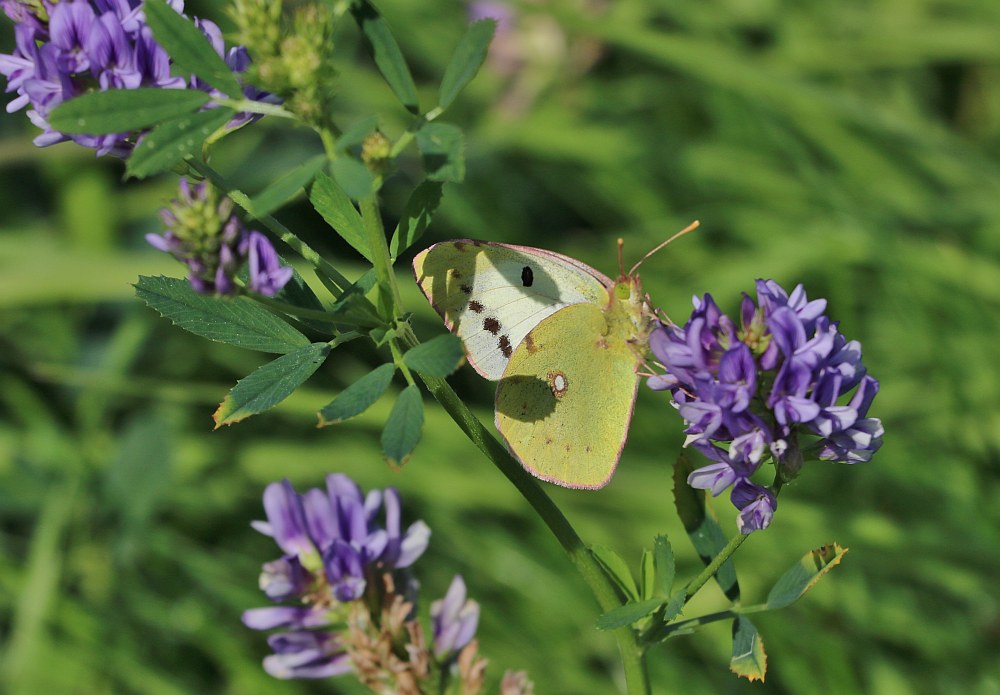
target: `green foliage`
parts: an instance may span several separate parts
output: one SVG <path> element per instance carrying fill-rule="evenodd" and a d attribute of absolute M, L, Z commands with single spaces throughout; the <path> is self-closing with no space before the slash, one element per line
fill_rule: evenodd
<path fill-rule="evenodd" d="M 367 259 L 371 260 L 371 253 L 362 221 L 357 209 L 344 191 L 333 178 L 321 172 L 317 176 L 310 192 L 310 201 L 330 226 L 351 246 Z"/>
<path fill-rule="evenodd" d="M 454 125 L 443 123 L 427 123 L 421 127 L 416 136 L 418 146 L 422 155 L 424 167 L 431 181 L 452 182 L 459 183 L 465 179 L 465 168 L 464 137 L 461 130 Z"/>
<path fill-rule="evenodd" d="M 774 586 L 768 596 L 766 604 L 769 609 L 777 609 L 787 607 L 796 601 L 828 572 L 840 562 L 847 550 L 836 544 L 831 544 L 814 550 L 807 554 L 795 565 L 783 575 Z"/>
<path fill-rule="evenodd" d="M 183 17 L 174 10 L 163 0 L 148 0 L 143 7 L 146 20 L 158 42 L 172 59 L 176 70 L 182 73 L 195 74 L 206 83 L 232 98 L 242 98 L 242 89 L 232 71 L 215 51 L 204 34 L 189 20 Z"/>
<path fill-rule="evenodd" d="M 443 76 L 438 104 L 441 109 L 447 109 L 466 85 L 470 82 L 479 70 L 486 58 L 488 48 L 496 29 L 496 20 L 486 19 L 473 23 L 457 46 Z"/>
<path fill-rule="evenodd" d="M 232 110 L 224 108 L 216 108 L 166 120 L 145 136 L 129 157 L 126 168 L 128 175 L 139 179 L 160 173 L 176 165 L 189 156 L 197 154 L 204 141 L 212 134 L 228 122 L 236 114 Z"/>
<path fill-rule="evenodd" d="M 458 337 L 452 334 L 443 334 L 414 347 L 407 351 L 403 358 L 404 364 L 411 369 L 425 375 L 435 377 L 444 377 L 450 375 L 463 361 L 465 354 L 463 343 Z"/>
<path fill-rule="evenodd" d="M 276 179 L 263 190 L 253 196 L 251 208 L 254 216 L 259 218 L 274 212 L 287 203 L 311 182 L 327 161 L 323 155 L 316 155 Z"/>
<path fill-rule="evenodd" d="M 435 181 L 423 181 L 413 192 L 408 201 L 398 224 L 391 238 L 390 245 L 390 253 L 393 259 L 406 250 L 422 237 L 430 223 L 431 218 L 441 202 L 442 196 L 443 183 Z"/>
<path fill-rule="evenodd" d="M 760 637 L 756 629 L 750 621 L 742 615 L 733 620 L 733 650 L 730 669 L 733 673 L 750 681 L 763 681 L 767 670 L 767 656 Z"/>
<path fill-rule="evenodd" d="M 919 0 L 909 3 L 718 6 L 641 2 L 595 11 L 561 2 L 537 6 L 494 45 L 521 47 L 514 68 L 492 49 L 478 77 L 448 111 L 467 135 L 469 163 L 463 186 L 450 186 L 422 243 L 468 236 L 550 247 L 614 275 L 613 240 L 624 236 L 632 260 L 697 216 L 703 228 L 644 263 L 641 275 L 654 303 L 680 321 L 692 295 L 710 291 L 729 312 L 756 277 L 771 277 L 828 298 L 845 334 L 862 341 L 867 366 L 883 385 L 872 412 L 886 420 L 887 443 L 872 463 L 852 467 L 812 464 L 783 493 L 773 527 L 751 537 L 737 559 L 746 596 L 760 597 L 805 550 L 833 538 L 851 546 L 850 562 L 790 610 L 753 618 L 774 657 L 765 685 L 745 683 L 724 670 L 732 635 L 719 623 L 648 652 L 656 692 L 945 693 L 994 691 L 999 512 L 995 461 L 1000 450 L 1000 369 L 991 349 L 998 341 L 1000 129 L 995 8 L 987 3 Z M 0 349 L 0 571 L 4 692 L 279 693 L 358 692 L 345 681 L 289 684 L 262 673 L 263 640 L 239 626 L 240 611 L 266 602 L 256 585 L 260 564 L 281 552 L 246 525 L 260 516 L 263 485 L 286 475 L 300 486 L 318 485 L 327 471 L 346 471 L 367 487 L 397 485 L 405 496 L 405 521 L 424 517 L 434 531 L 423 587 L 439 597 L 459 570 L 483 608 L 479 642 L 494 666 L 526 668 L 541 692 L 583 695 L 608 690 L 617 668 L 614 640 L 594 628 L 593 602 L 560 552 L 521 500 L 430 402 L 420 447 L 400 475 L 379 466 L 379 436 L 392 405 L 386 398 L 332 431 L 312 428 L 314 412 L 382 362 L 347 345 L 299 391 L 251 424 L 208 433 L 208 414 L 232 382 L 259 367 L 260 355 L 178 331 L 134 300 L 128 285 L 138 276 L 180 271 L 143 247 L 142 234 L 158 230 L 151 210 L 174 194 L 173 180 L 119 186 L 120 168 L 67 144 L 36 153 L 18 115 L 1 118 Z M 673 539 L 678 584 L 704 567 L 670 508 L 669 454 L 682 444 L 679 419 L 659 395 L 641 391 L 627 449 L 613 483 L 598 493 L 550 490 L 584 537 L 638 559 L 643 540 L 664 532 Z M 465 25 L 464 7 L 383 2 L 423 93 L 432 99 Z M 218 162 L 250 163 L 239 184 L 252 191 L 320 150 L 302 134 L 276 137 L 264 120 L 261 129 L 245 129 L 215 153 Z M 338 100 L 352 114 L 385 113 L 384 132 L 403 133 L 412 123 L 377 76 L 344 58 Z M 350 254 L 303 203 L 278 213 L 324 251 Z M 440 321 L 409 286 L 404 243 L 398 271 L 406 306 L 415 311 L 420 336 L 440 331 Z M 418 165 L 409 165 L 385 183 L 387 223 L 401 218 Z M 492 416 L 492 387 L 464 368 L 451 378 L 487 422 Z M 133 509 L 119 490 L 164 458 L 170 461 Z M 730 602 L 708 585 L 692 611 L 724 610 Z M 736 530 L 726 499 L 714 503 L 723 536 Z M 355 39 L 344 31 L 337 50 L 350 57 Z M 133 453 L 146 436 L 157 451 Z M 145 518 L 129 531 L 118 520 Z"/>
<path fill-rule="evenodd" d="M 253 350 L 275 353 L 288 353 L 308 346 L 308 339 L 285 321 L 248 299 L 214 297 L 196 293 L 185 279 L 141 276 L 135 286 L 137 296 L 174 324 L 204 338 Z"/>
<path fill-rule="evenodd" d="M 315 343 L 284 355 L 259 368 L 237 383 L 218 407 L 213 416 L 217 428 L 226 425 L 231 425 L 249 417 L 269 410 L 289 396 L 311 376 L 325 361 L 331 350 L 331 345 L 324 343 Z"/>
<path fill-rule="evenodd" d="M 404 107 L 409 111 L 415 114 L 419 112 L 418 99 L 415 84 L 404 57 L 386 21 L 368 0 L 351 0 L 351 12 L 366 41 L 366 46 L 373 57 L 376 65 L 388 85 Z"/>
<path fill-rule="evenodd" d="M 95 135 L 126 132 L 143 129 L 169 119 L 192 114 L 209 101 L 209 95 L 199 90 L 178 89 L 138 88 L 130 90 L 119 89 L 85 94 L 62 103 L 53 110 L 48 119 L 52 126 L 63 132 Z"/>
<path fill-rule="evenodd" d="M 387 462 L 392 466 L 401 466 L 405 465 L 420 439 L 424 421 L 423 401 L 419 387 L 411 384 L 400 393 L 386 421 L 381 438 L 382 451 Z"/>
<path fill-rule="evenodd" d="M 320 427 L 338 423 L 361 414 L 374 404 L 384 393 L 390 384 L 396 369 L 395 365 L 390 363 L 379 366 L 346 388 L 332 401 L 319 411 Z"/>

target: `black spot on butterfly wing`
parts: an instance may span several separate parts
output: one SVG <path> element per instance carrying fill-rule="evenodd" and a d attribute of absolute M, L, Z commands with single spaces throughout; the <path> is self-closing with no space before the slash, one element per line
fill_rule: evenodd
<path fill-rule="evenodd" d="M 501 329 L 501 325 L 498 319 L 494 317 L 487 317 L 483 323 L 483 328 L 488 331 L 494 335 L 497 335 Z"/>
<path fill-rule="evenodd" d="M 509 339 L 507 335 L 502 335 L 499 339 L 498 346 L 504 356 L 509 359 L 511 357 L 513 350 Z"/>
<path fill-rule="evenodd" d="M 481 313 L 484 311 L 484 307 L 482 303 L 477 300 L 471 300 L 468 305 L 470 310 L 476 313 Z"/>
<path fill-rule="evenodd" d="M 521 280 L 524 287 L 531 287 L 534 281 L 534 275 L 533 271 L 531 267 L 526 265 L 522 268 L 521 275 Z"/>

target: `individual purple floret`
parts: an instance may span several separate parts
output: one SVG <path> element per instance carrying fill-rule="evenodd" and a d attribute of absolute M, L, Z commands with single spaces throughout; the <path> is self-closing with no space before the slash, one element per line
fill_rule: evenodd
<path fill-rule="evenodd" d="M 325 489 L 311 489 L 299 495 L 288 480 L 268 485 L 263 496 L 267 522 L 254 522 L 255 529 L 273 538 L 283 553 L 282 557 L 264 565 L 260 578 L 261 589 L 274 601 L 291 601 L 295 604 L 247 610 L 242 621 L 250 628 L 265 630 L 282 628 L 286 631 L 268 638 L 275 654 L 265 659 L 265 668 L 275 677 L 325 677 L 347 672 L 350 667 L 336 634 L 315 631 L 344 622 L 351 604 L 364 598 L 368 589 L 379 590 L 378 576 L 406 568 L 422 555 L 429 542 L 430 530 L 423 521 L 414 522 L 404 532 L 400 525 L 400 499 L 396 489 L 374 490 L 365 495 L 351 479 L 341 474 L 328 475 Z"/>
<path fill-rule="evenodd" d="M 95 149 L 98 155 L 128 156 L 141 137 L 142 133 L 125 133 L 95 136 L 64 134 L 51 128 L 48 122 L 49 112 L 64 101 L 88 92 L 143 87 L 200 89 L 214 95 L 218 94 L 192 76 L 190 80 L 170 75 L 170 58 L 155 40 L 143 14 L 141 0 L 66 0 L 57 3 L 46 0 L 0 0 L 0 6 L 15 25 L 16 44 L 13 54 L 0 54 L 0 73 L 7 78 L 7 91 L 17 95 L 7 106 L 8 113 L 29 106 L 28 118 L 44 132 L 35 138 L 35 144 L 43 147 L 68 140 Z M 244 73 L 250 62 L 244 47 L 235 47 L 226 52 L 219 27 L 209 20 L 196 19 L 195 23 L 236 74 Z M 273 96 L 246 85 L 243 95 L 250 99 L 274 102 Z M 257 117 L 249 114 L 238 114 L 227 126 L 237 127 Z M 171 0 L 167 3 L 178 13 L 183 13 L 183 0 Z"/>
<path fill-rule="evenodd" d="M 478 625 L 480 610 L 478 602 L 466 598 L 466 587 L 461 576 L 457 574 L 453 579 L 445 597 L 432 603 L 430 610 L 433 633 L 433 650 L 436 658 L 444 661 L 456 655 L 473 639 Z"/>
<path fill-rule="evenodd" d="M 806 459 L 848 463 L 867 462 L 881 445 L 883 430 L 880 419 L 866 417 L 880 384 L 866 373 L 858 341 L 847 341 L 838 331 L 837 324 L 824 315 L 826 300 L 808 300 L 801 284 L 789 294 L 773 280 L 757 280 L 757 304 L 745 293 L 740 306 L 740 325 L 721 312 L 710 295 L 694 299 L 694 311 L 684 327 L 663 323 L 651 334 L 648 346 L 667 372 L 650 378 L 647 384 L 655 390 L 668 390 L 687 425 L 688 444 L 713 461 L 689 475 L 688 484 L 716 495 L 732 486 L 731 501 L 740 511 L 738 526 L 743 534 L 768 527 L 777 506 L 775 494 L 780 485 L 796 477 Z M 749 480 L 767 460 L 776 463 L 777 475 L 773 488 L 764 487 Z"/>
<path fill-rule="evenodd" d="M 269 240 L 258 231 L 246 229 L 237 217 L 231 214 L 232 204 L 228 198 L 218 201 L 214 190 L 205 182 L 192 185 L 183 177 L 180 182 L 180 196 L 161 212 L 161 218 L 167 229 L 162 235 L 148 234 L 145 239 L 155 248 L 170 253 L 189 268 L 188 280 L 198 293 L 234 294 L 239 290 L 235 280 L 243 266 L 248 267 L 247 290 L 266 296 L 275 296 L 292 277 L 292 267 L 282 266 L 280 258 Z"/>

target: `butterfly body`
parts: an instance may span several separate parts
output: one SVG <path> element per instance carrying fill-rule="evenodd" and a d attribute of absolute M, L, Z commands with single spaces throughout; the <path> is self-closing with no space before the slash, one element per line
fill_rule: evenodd
<path fill-rule="evenodd" d="M 528 471 L 539 478 L 568 487 L 593 489 L 604 486 L 613 474 L 626 438 L 638 382 L 637 372 L 651 323 L 638 277 L 626 275 L 614 281 L 577 260 L 543 249 L 459 239 L 437 244 L 415 256 L 414 273 L 419 286 L 450 329 L 464 340 L 470 363 L 483 377 L 499 381 L 496 397 L 496 425 L 511 451 Z"/>

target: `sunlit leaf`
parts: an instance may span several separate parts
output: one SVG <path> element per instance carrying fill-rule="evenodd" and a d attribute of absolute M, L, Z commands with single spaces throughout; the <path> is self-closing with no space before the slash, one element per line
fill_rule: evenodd
<path fill-rule="evenodd" d="M 371 194 L 373 190 L 374 180 L 373 175 L 363 163 L 351 157 L 343 156 L 338 158 L 331 164 L 332 173 L 340 188 L 351 198 L 359 200 Z"/>
<path fill-rule="evenodd" d="M 64 133 L 97 135 L 129 132 L 143 129 L 173 118 L 194 113 L 209 101 L 209 95 L 202 91 L 186 89 L 137 88 L 133 89 L 115 89 L 84 94 L 61 103 L 47 117 L 52 127 Z"/>
<path fill-rule="evenodd" d="M 321 172 L 317 175 L 310 192 L 309 199 L 313 206 L 333 229 L 349 244 L 370 262 L 371 254 L 362 219 L 359 212 L 350 199 L 334 179 Z"/>
<path fill-rule="evenodd" d="M 374 59 L 376 65 L 386 82 L 405 108 L 415 114 L 419 112 L 417 92 L 412 76 L 401 51 L 386 21 L 368 0 L 352 0 L 351 12 L 365 39 L 366 44 Z"/>
<path fill-rule="evenodd" d="M 318 171 L 324 166 L 326 159 L 324 155 L 316 155 L 275 180 L 264 189 L 252 198 L 251 206 L 252 214 L 258 218 L 268 215 L 281 207 L 312 181 Z"/>
<path fill-rule="evenodd" d="M 308 339 L 300 332 L 256 302 L 246 298 L 217 297 L 197 293 L 185 279 L 141 276 L 135 286 L 137 296 L 152 308 L 181 328 L 208 339 L 253 350 L 274 353 L 288 353 L 309 345 Z"/>
<path fill-rule="evenodd" d="M 768 608 L 773 609 L 783 608 L 795 602 L 828 572 L 839 563 L 848 550 L 835 543 L 823 546 L 808 553 L 780 578 L 769 593 L 766 604 Z"/>
<path fill-rule="evenodd" d="M 639 602 L 639 592 L 627 563 L 617 552 L 606 546 L 595 545 L 590 547 L 590 551 L 605 571 L 607 575 L 621 591 L 624 597 L 631 602 Z"/>
<path fill-rule="evenodd" d="M 321 366 L 331 351 L 330 345 L 326 343 L 314 343 L 278 358 L 262 366 L 240 381 L 231 390 L 213 415 L 217 428 L 237 422 L 270 409 L 286 398 Z"/>
<path fill-rule="evenodd" d="M 157 42 L 163 47 L 172 60 L 179 72 L 193 73 L 202 80 L 230 97 L 239 98 L 243 97 L 242 88 L 231 70 L 216 52 L 205 35 L 189 20 L 181 16 L 162 0 L 145 0 L 143 10 L 148 24 L 152 30 Z"/>
<path fill-rule="evenodd" d="M 763 681 L 766 675 L 767 663 L 767 656 L 762 642 L 756 629 L 750 621 L 743 616 L 738 616 L 733 623 L 733 650 L 730 669 L 733 673 L 750 681 Z"/>

